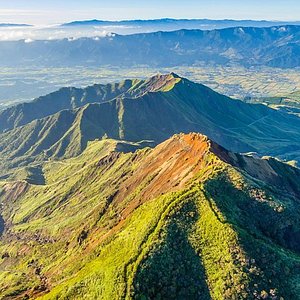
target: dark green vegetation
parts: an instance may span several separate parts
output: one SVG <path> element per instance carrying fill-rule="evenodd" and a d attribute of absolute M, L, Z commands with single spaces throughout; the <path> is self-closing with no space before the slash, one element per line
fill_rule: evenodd
<path fill-rule="evenodd" d="M 281 26 L 261 28 L 249 27 L 239 27 L 210 30 L 181 30 L 170 32 L 156 32 L 127 35 L 109 34 L 105 37 L 93 38 L 42 40 L 37 40 L 27 44 L 25 40 L 15 41 L 0 41 L 0 67 L 41 66 L 47 67 L 86 66 L 107 66 L 126 67 L 139 66 L 158 67 L 216 65 L 227 65 L 238 64 L 246 67 L 255 66 L 264 66 L 284 68 L 294 68 L 300 66 L 300 39 L 299 26 L 285 25 Z"/>
<path fill-rule="evenodd" d="M 145 140 L 152 141 L 156 144 L 161 142 L 176 133 L 193 131 L 205 134 L 224 147 L 235 152 L 256 152 L 260 155 L 270 155 L 279 157 L 283 159 L 299 161 L 300 157 L 300 119 L 295 116 L 269 108 L 264 105 L 256 105 L 248 104 L 223 96 L 204 86 L 179 77 L 172 73 L 168 75 L 158 75 L 146 80 L 127 80 L 118 84 L 96 85 L 85 89 L 65 88 L 31 102 L 18 105 L 0 112 L 0 158 L 1 174 L 2 178 L 15 177 L 13 169 L 27 166 L 33 163 L 38 170 L 40 162 L 50 159 L 65 158 L 73 157 L 81 153 L 87 146 L 88 142 L 97 139 L 109 138 L 134 142 L 139 142 Z"/>
<path fill-rule="evenodd" d="M 42 163 L 36 172 L 43 175 L 43 181 L 38 184 L 24 180 L 1 183 L 2 216 L 6 224 L 0 243 L 0 294 L 3 299 L 26 299 L 30 298 L 51 299 L 299 299 L 300 289 L 300 225 L 299 221 L 300 205 L 300 171 L 275 159 L 263 159 L 231 153 L 199 134 L 179 134 L 152 149 L 146 148 L 131 152 L 137 145 L 108 139 L 91 142 L 81 155 L 75 158 Z"/>

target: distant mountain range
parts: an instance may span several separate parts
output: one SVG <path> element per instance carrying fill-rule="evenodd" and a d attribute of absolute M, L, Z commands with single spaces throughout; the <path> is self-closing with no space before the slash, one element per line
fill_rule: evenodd
<path fill-rule="evenodd" d="M 238 20 L 226 19 L 222 20 L 200 19 L 182 19 L 162 18 L 164 19 L 140 20 L 124 20 L 118 21 L 96 20 L 98 19 L 91 20 L 75 21 L 67 23 L 60 25 L 64 27 L 75 26 L 140 26 L 144 28 L 150 28 L 162 30 L 194 29 L 218 29 L 232 27 L 266 27 L 288 25 L 300 25 L 300 21 L 291 22 L 289 21 L 278 21 L 256 20 Z"/>
<path fill-rule="evenodd" d="M 104 37 L 54 40 L 42 41 L 25 40 L 17 41 L 0 41 L 0 66 L 46 66 L 57 67 L 78 65 L 83 66 L 110 66 L 127 67 L 136 66 L 167 67 L 185 65 L 226 65 L 237 64 L 248 67 L 253 66 L 266 66 L 286 68 L 300 67 L 300 26 L 278 26 L 280 27 L 259 28 L 249 27 L 245 28 L 241 27 L 207 31 L 197 30 L 182 30 L 171 32 L 161 32 L 127 35 L 108 34 Z"/>
<path fill-rule="evenodd" d="M 22 24 L 6 23 L 0 23 L 0 28 L 3 27 L 32 27 L 32 25 L 26 24 Z"/>
<path fill-rule="evenodd" d="M 0 143 L 1 175 L 6 177 L 12 168 L 34 162 L 55 158 L 73 157 L 82 153 L 91 140 L 107 138 L 137 142 L 147 140 L 157 144 L 174 134 L 182 132 L 187 133 L 193 131 L 205 134 L 224 147 L 235 152 L 256 152 L 260 155 L 272 155 L 288 160 L 300 161 L 300 118 L 286 113 L 271 109 L 264 105 L 249 104 L 223 96 L 204 86 L 180 77 L 173 73 L 166 75 L 158 75 L 145 80 L 126 80 L 120 83 L 104 85 L 95 85 L 85 89 L 65 88 L 51 94 L 39 98 L 31 102 L 17 105 L 0 112 Z"/>

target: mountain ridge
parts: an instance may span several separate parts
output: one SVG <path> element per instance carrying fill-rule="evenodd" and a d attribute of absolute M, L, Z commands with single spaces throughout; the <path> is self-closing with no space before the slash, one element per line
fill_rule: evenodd
<path fill-rule="evenodd" d="M 72 87 L 65 87 L 47 95 L 39 97 L 30 102 L 22 103 L 11 107 L 0 112 L 0 131 L 6 131 L 19 126 L 27 124 L 33 120 L 42 118 L 65 109 L 76 109 L 88 103 L 105 102 L 112 100 L 117 97 L 136 97 L 150 91 L 158 91 L 162 88 L 168 88 L 168 76 L 170 76 L 170 84 L 169 88 L 172 88 L 172 83 L 180 79 L 176 74 L 171 73 L 168 75 L 156 75 L 147 80 L 129 79 L 117 83 L 102 85 L 104 84 L 96 84 L 83 89 Z M 30 119 L 29 114 L 34 116 Z M 45 106 L 47 106 L 46 112 L 45 110 Z M 160 80 L 162 85 L 160 87 Z"/>
<path fill-rule="evenodd" d="M 23 181 L 1 183 L 1 198 L 4 204 L 1 211 L 5 226 L 0 245 L 0 271 L 0 295 L 6 297 L 27 297 L 45 299 L 62 298 L 74 299 L 82 297 L 95 298 L 126 297 L 130 298 L 143 297 L 150 299 L 159 295 L 165 298 L 187 295 L 191 298 L 222 299 L 240 296 L 257 298 L 268 295 L 293 299 L 300 290 L 295 283 L 298 275 L 300 250 L 298 246 L 299 181 L 300 171 L 279 161 L 249 157 L 229 152 L 201 134 L 177 134 L 152 149 L 148 148 L 122 153 L 116 151 L 110 140 L 93 141 L 80 157 L 45 163 L 43 168 L 45 185 L 29 184 Z M 281 177 L 292 180 L 281 181 Z"/>
<path fill-rule="evenodd" d="M 10 23 L 0 23 L 0 27 L 32 27 L 33 25 L 28 24 L 24 24 Z"/>
<path fill-rule="evenodd" d="M 141 66 L 145 65 L 153 68 L 192 65 L 200 66 L 204 64 L 215 65 L 240 65 L 245 67 L 256 66 L 264 66 L 284 68 L 290 68 L 299 67 L 300 63 L 298 57 L 299 49 L 299 25 L 284 25 L 275 27 L 260 28 L 250 27 L 238 27 L 209 30 L 180 30 L 168 32 L 164 31 L 128 35 L 108 34 L 103 37 L 55 40 L 37 40 L 27 44 L 25 40 L 17 41 L 4 41 L 0 43 L 1 66 L 25 66 L 30 64 L 48 67 L 65 67 L 74 65 L 83 66 L 115 66 L 122 67 Z"/>
<path fill-rule="evenodd" d="M 212 25 L 216 26 L 221 25 L 230 27 L 234 27 L 239 25 L 244 27 L 248 26 L 254 26 L 265 27 L 270 26 L 293 25 L 299 25 L 300 21 L 291 22 L 289 21 L 279 21 L 257 20 L 244 20 L 224 19 L 220 20 L 206 19 L 182 19 L 164 18 L 159 19 L 149 19 L 141 20 L 143 19 L 129 20 L 121 20 L 117 21 L 101 20 L 96 19 L 79 21 L 74 21 L 67 23 L 62 24 L 61 26 L 74 26 L 97 25 L 110 25 L 143 24 L 147 24 L 168 23 L 166 24 L 173 23 L 192 23 L 193 25 L 198 24 L 203 25 Z"/>

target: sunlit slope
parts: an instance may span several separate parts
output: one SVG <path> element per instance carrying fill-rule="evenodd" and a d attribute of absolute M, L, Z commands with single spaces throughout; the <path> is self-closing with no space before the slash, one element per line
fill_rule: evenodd
<path fill-rule="evenodd" d="M 299 241 L 299 220 L 300 170 L 272 159 L 261 159 L 233 154 L 199 134 L 176 135 L 153 149 L 147 148 L 132 152 L 124 151 L 129 146 L 125 143 L 117 147 L 118 143 L 110 140 L 92 142 L 81 156 L 59 162 L 49 162 L 43 165 L 44 185 L 29 184 L 23 181 L 2 184 L 1 199 L 3 203 L 2 217 L 6 223 L 0 246 L 0 291 L 3 298 L 10 299 L 29 296 L 33 298 L 54 299 L 218 299 L 273 297 L 298 300 L 300 255 Z"/>

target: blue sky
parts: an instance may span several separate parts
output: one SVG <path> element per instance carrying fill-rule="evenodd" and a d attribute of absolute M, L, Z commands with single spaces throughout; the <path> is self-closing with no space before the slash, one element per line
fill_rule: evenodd
<path fill-rule="evenodd" d="M 222 19 L 226 18 L 237 19 L 257 19 L 280 20 L 300 20 L 300 0 L 190 0 L 110 0 L 106 1 L 98 0 L 17 0 L 0 0 L 0 23 L 6 22 L 44 24 L 65 22 L 73 20 L 92 19 L 116 20 L 125 19 L 143 19 L 169 17 L 174 18 L 199 18 Z"/>

